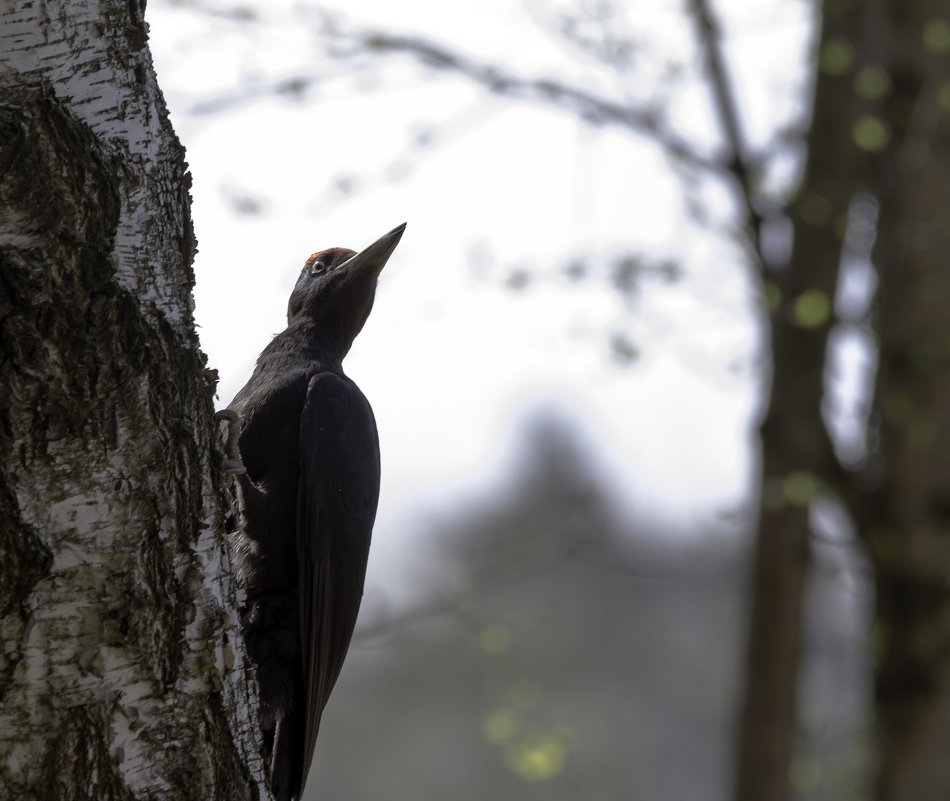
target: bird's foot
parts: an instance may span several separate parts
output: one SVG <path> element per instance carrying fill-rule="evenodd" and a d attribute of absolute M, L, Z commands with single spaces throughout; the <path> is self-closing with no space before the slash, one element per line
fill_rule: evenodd
<path fill-rule="evenodd" d="M 238 447 L 238 440 L 240 432 L 240 419 L 238 413 L 228 408 L 215 413 L 214 417 L 216 421 L 226 420 L 228 424 L 228 434 L 225 453 L 225 457 L 223 461 L 223 473 L 237 475 L 246 473 L 246 468 L 241 459 Z"/>

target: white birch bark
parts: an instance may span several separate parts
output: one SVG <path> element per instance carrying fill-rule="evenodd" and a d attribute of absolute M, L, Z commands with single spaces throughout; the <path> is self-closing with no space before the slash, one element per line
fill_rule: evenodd
<path fill-rule="evenodd" d="M 220 469 L 212 421 L 213 375 L 205 371 L 191 313 L 193 238 L 184 153 L 171 127 L 151 63 L 141 0 L 0 0 L 0 798 L 235 799 L 264 797 L 253 692 L 236 622 L 223 529 Z"/>

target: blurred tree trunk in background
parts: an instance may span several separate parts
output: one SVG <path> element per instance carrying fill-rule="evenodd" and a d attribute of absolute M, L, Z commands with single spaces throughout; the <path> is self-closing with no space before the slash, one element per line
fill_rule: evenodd
<path fill-rule="evenodd" d="M 879 9 L 875 3 L 866 11 L 864 48 L 868 65 L 885 71 L 891 87 L 867 113 L 865 123 L 881 118 L 889 137 L 875 159 L 874 190 L 880 209 L 874 260 L 880 280 L 877 325 L 880 353 L 875 405 L 879 442 L 869 500 L 861 523 L 876 570 L 878 663 L 876 687 L 877 723 L 880 741 L 878 798 L 884 801 L 950 799 L 950 577 L 950 190 L 950 7 L 940 0 L 893 0 Z"/>
<path fill-rule="evenodd" d="M 790 796 L 790 772 L 798 744 L 798 690 L 802 641 L 802 605 L 817 501 L 832 502 L 846 514 L 873 559 L 877 597 L 877 797 L 883 801 L 950 798 L 950 512 L 950 271 L 945 263 L 950 246 L 950 16 L 945 0 L 827 0 L 817 5 L 812 112 L 803 141 L 808 154 L 801 185 L 789 209 L 776 210 L 756 182 L 756 170 L 772 153 L 745 153 L 740 102 L 729 81 L 729 54 L 722 52 L 714 4 L 693 0 L 688 4 L 705 57 L 706 75 L 726 152 L 710 159 L 701 155 L 704 144 L 681 138 L 654 109 L 630 107 L 559 81 L 520 78 L 499 65 L 480 63 L 436 42 L 379 31 L 350 31 L 341 37 L 367 52 L 406 52 L 429 67 L 461 74 L 496 94 L 559 106 L 595 124 L 613 124 L 656 141 L 669 156 L 731 180 L 738 192 L 749 248 L 762 268 L 762 293 L 769 306 L 771 389 L 761 425 L 762 480 L 752 581 L 745 695 L 740 727 L 735 797 L 739 801 L 780 801 Z M 868 422 L 859 449 L 842 449 L 828 433 L 829 379 L 833 377 L 836 328 L 845 325 L 860 328 L 879 360 L 875 387 L 863 387 Z M 877 303 L 856 313 L 841 311 L 840 273 L 845 265 L 864 259 L 866 285 L 878 281 Z M 769 263 L 762 246 L 765 225 L 785 218 L 792 228 L 792 254 L 786 264 Z M 604 3 L 602 17 L 609 20 L 612 4 Z"/>
<path fill-rule="evenodd" d="M 794 249 L 790 265 L 767 278 L 769 296 L 779 299 L 772 321 L 773 390 L 761 429 L 763 476 L 754 578 L 746 695 L 737 778 L 737 801 L 788 798 L 788 776 L 795 745 L 795 694 L 800 643 L 800 606 L 808 553 L 810 501 L 821 493 L 832 493 L 847 509 L 873 560 L 877 598 L 876 645 L 876 798 L 886 801 L 950 798 L 950 512 L 950 248 L 950 81 L 950 18 L 946 4 L 935 0 L 828 0 L 824 3 L 805 179 L 793 209 Z M 877 304 L 869 321 L 877 336 L 879 364 L 869 427 L 867 457 L 854 464 L 838 461 L 822 420 L 830 374 L 827 349 L 839 266 L 848 258 L 846 232 L 856 204 L 876 206 L 876 246 L 872 255 L 878 278 Z"/>
<path fill-rule="evenodd" d="M 246 680 L 225 548 L 212 415 L 213 378 L 205 373 L 191 314 L 193 238 L 184 153 L 171 128 L 151 64 L 141 2 L 6 3 L 0 9 L 0 641 L 0 797 L 7 799 L 234 799 L 259 797 L 255 702 Z"/>
<path fill-rule="evenodd" d="M 809 563 L 810 505 L 820 491 L 836 490 L 842 473 L 822 417 L 828 339 L 834 320 L 832 313 L 849 205 L 859 190 L 868 186 L 868 163 L 852 140 L 851 129 L 857 106 L 853 70 L 817 71 L 811 123 L 807 138 L 807 160 L 802 185 L 791 212 L 794 229 L 791 262 L 765 273 L 765 297 L 771 301 L 771 356 L 772 384 L 767 409 L 760 428 L 762 469 L 758 524 L 753 563 L 744 706 L 741 717 L 735 801 L 781 800 L 789 797 L 789 771 L 796 748 L 798 721 L 797 695 L 802 637 L 802 600 Z M 816 54 L 857 40 L 863 2 L 825 3 Z"/>

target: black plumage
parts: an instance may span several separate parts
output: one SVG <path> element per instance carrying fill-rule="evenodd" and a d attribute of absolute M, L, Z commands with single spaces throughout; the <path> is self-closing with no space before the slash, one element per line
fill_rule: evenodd
<path fill-rule="evenodd" d="M 401 238 L 405 223 L 358 254 L 339 247 L 310 256 L 290 297 L 287 328 L 273 339 L 259 356 L 253 376 L 228 407 L 240 416 L 239 450 L 247 472 L 236 478 L 237 523 L 231 535 L 235 567 L 247 598 L 242 612 L 246 649 L 256 665 L 260 691 L 260 718 L 272 792 L 278 801 L 300 798 L 312 758 L 321 715 L 346 655 L 359 608 L 379 490 L 380 470 L 377 430 L 371 407 L 356 385 L 344 374 L 341 363 L 371 311 L 379 273 Z"/>

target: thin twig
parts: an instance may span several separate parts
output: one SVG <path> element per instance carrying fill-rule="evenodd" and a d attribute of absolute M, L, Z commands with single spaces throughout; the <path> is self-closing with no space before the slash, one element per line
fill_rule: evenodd
<path fill-rule="evenodd" d="M 590 125 L 617 125 L 648 136 L 660 145 L 669 156 L 694 167 L 720 174 L 733 172 L 732 165 L 700 152 L 687 140 L 676 135 L 666 124 L 658 108 L 648 106 L 636 107 L 619 103 L 557 80 L 546 78 L 527 78 L 516 75 L 496 65 L 466 57 L 455 51 L 418 37 L 395 35 L 375 30 L 345 31 L 334 29 L 331 34 L 347 44 L 353 51 L 337 50 L 336 55 L 360 54 L 367 51 L 400 53 L 414 57 L 427 67 L 456 73 L 466 77 L 497 95 L 568 109 Z"/>
<path fill-rule="evenodd" d="M 760 266 L 764 266 L 761 237 L 763 218 L 756 207 L 752 173 L 752 162 L 746 150 L 735 96 L 728 77 L 721 47 L 721 37 L 719 28 L 713 17 L 707 0 L 689 0 L 690 7 L 697 26 L 697 34 L 704 52 L 713 95 L 713 105 L 719 117 L 723 132 L 731 152 L 731 157 L 728 161 L 728 168 L 737 182 L 746 211 L 746 223 Z"/>

